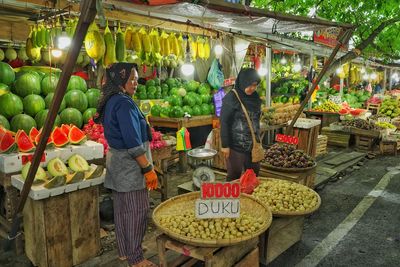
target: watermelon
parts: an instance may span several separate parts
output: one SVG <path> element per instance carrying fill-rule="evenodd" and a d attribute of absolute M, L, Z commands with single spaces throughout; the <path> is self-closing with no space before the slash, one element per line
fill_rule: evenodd
<path fill-rule="evenodd" d="M 198 116 L 202 114 L 202 112 L 200 106 L 196 105 L 197 106 L 192 107 L 192 114 L 190 115 L 197 116 Z"/>
<path fill-rule="evenodd" d="M 196 102 L 196 105 L 201 105 L 202 103 L 202 98 L 199 96 L 201 95 L 195 94 L 193 96 Z"/>
<path fill-rule="evenodd" d="M 170 87 L 168 88 L 172 88 L 176 86 L 176 80 L 173 78 L 169 78 L 164 82 Z"/>
<path fill-rule="evenodd" d="M 15 83 L 14 88 L 15 86 L 15 91 L 19 96 L 24 97 L 30 94 L 35 94 L 40 95 L 41 91 L 41 79 L 39 75 L 33 72 L 27 72 L 18 78 Z"/>
<path fill-rule="evenodd" d="M 194 107 L 196 105 L 196 101 L 195 97 L 192 97 L 194 96 L 189 94 L 185 96 L 183 100 L 184 105 L 191 106 L 189 107 Z"/>
<path fill-rule="evenodd" d="M 184 116 L 184 112 L 181 106 L 174 106 L 171 108 L 170 115 L 171 117 L 176 118 L 182 118 Z"/>
<path fill-rule="evenodd" d="M 34 119 L 35 119 L 37 126 L 39 129 L 43 127 L 44 127 L 45 121 L 49 112 L 48 108 L 37 113 Z M 56 126 L 60 126 L 61 124 L 61 120 L 59 115 L 57 115 L 54 123 L 53 128 Z"/>
<path fill-rule="evenodd" d="M 15 116 L 14 116 L 11 121 L 10 123 L 11 127 L 11 129 L 13 132 L 17 132 L 19 130 L 23 130 L 28 133 L 29 133 L 32 127 L 37 127 L 36 121 L 30 116 L 25 114 L 19 114 Z"/>
<path fill-rule="evenodd" d="M 160 115 L 161 110 L 161 106 L 156 104 L 157 105 L 154 105 L 151 109 L 151 116 L 159 117 Z"/>
<path fill-rule="evenodd" d="M 52 139 L 55 146 L 58 147 L 62 147 L 66 145 L 69 141 L 68 136 L 64 133 L 60 127 L 55 127 L 55 128 L 51 134 L 51 139 Z"/>
<path fill-rule="evenodd" d="M 210 103 L 212 98 L 211 95 L 201 94 L 200 96 L 202 103 Z"/>
<path fill-rule="evenodd" d="M 3 136 L 0 140 L 0 153 L 11 153 L 15 152 L 17 148 L 14 137 L 13 136 L 11 132 L 7 131 L 8 132 L 5 132 Z"/>
<path fill-rule="evenodd" d="M 167 118 L 170 116 L 170 112 L 171 108 L 169 107 L 162 107 L 160 111 L 160 117 Z"/>
<path fill-rule="evenodd" d="M 165 84 L 165 83 L 161 85 L 162 92 L 169 92 L 169 88 L 167 84 Z"/>
<path fill-rule="evenodd" d="M 171 96 L 175 95 L 179 95 L 178 92 L 178 88 L 174 87 L 169 91 L 169 93 Z"/>
<path fill-rule="evenodd" d="M 50 107 L 52 103 L 54 95 L 54 93 L 51 93 L 47 94 L 47 95 L 44 100 L 45 102 L 45 107 L 46 109 L 50 109 Z M 61 103 L 60 105 L 59 112 L 63 111 L 66 107 L 66 103 L 65 98 L 64 98 Z"/>
<path fill-rule="evenodd" d="M 191 107 L 187 105 L 183 106 L 183 111 L 188 114 L 191 115 L 192 115 L 192 111 L 193 112 Z"/>
<path fill-rule="evenodd" d="M 62 124 L 61 127 L 60 127 L 63 132 L 68 136 L 69 134 L 69 132 L 71 128 L 71 126 L 66 124 Z"/>
<path fill-rule="evenodd" d="M 0 115 L 2 115 L 8 119 L 10 119 L 14 116 L 22 113 L 23 111 L 23 103 L 20 98 L 16 95 L 11 93 L 6 93 L 8 94 L 1 95 L 0 98 Z"/>
<path fill-rule="evenodd" d="M 41 82 L 41 86 L 42 94 L 46 96 L 50 93 L 54 93 L 55 90 L 57 86 L 59 78 L 58 77 L 58 76 L 51 74 L 46 74 L 42 80 Z"/>
<path fill-rule="evenodd" d="M 44 110 L 46 105 L 45 106 L 45 102 L 43 99 L 40 95 L 31 94 L 27 96 L 23 99 L 24 113 L 33 117 L 39 112 Z"/>
<path fill-rule="evenodd" d="M 62 111 L 60 115 L 61 121 L 61 123 L 66 124 L 72 124 L 80 128 L 82 127 L 83 121 L 82 115 L 80 111 L 74 108 L 66 108 L 66 109 Z"/>
<path fill-rule="evenodd" d="M 203 115 L 207 115 L 211 114 L 211 112 L 210 105 L 208 104 L 203 103 L 203 105 L 202 103 L 200 107 L 201 111 L 202 116 Z"/>
<path fill-rule="evenodd" d="M 195 92 L 199 87 L 200 83 L 199 85 L 199 82 L 192 80 L 190 81 L 186 84 L 186 90 L 189 91 Z"/>
<path fill-rule="evenodd" d="M 140 84 L 139 86 L 138 84 L 137 91 L 138 93 L 142 92 L 146 92 L 146 86 Z"/>
<path fill-rule="evenodd" d="M 198 89 L 198 93 L 201 95 L 209 95 L 211 91 L 210 85 L 206 83 L 202 83 L 199 87 Z"/>
<path fill-rule="evenodd" d="M 81 92 L 86 92 L 87 90 L 87 85 L 85 80 L 79 76 L 72 75 L 70 79 L 67 87 L 67 91 L 76 90 L 83 91 Z"/>
<path fill-rule="evenodd" d="M 80 144 L 86 141 L 86 134 L 78 128 L 76 126 L 72 126 L 69 132 L 68 138 L 71 144 Z"/>
<path fill-rule="evenodd" d="M 156 84 L 154 80 L 147 80 L 146 83 L 146 87 L 155 86 Z"/>
<path fill-rule="evenodd" d="M 182 99 L 181 97 L 177 95 L 173 95 L 172 97 L 171 95 L 171 100 L 170 104 L 173 106 L 182 106 L 183 102 L 182 103 Z"/>
<path fill-rule="evenodd" d="M 95 108 L 90 108 L 88 109 L 84 112 L 82 116 L 83 116 L 83 123 L 86 124 L 87 124 L 90 118 L 92 118 L 96 115 L 97 111 L 97 109 Z"/>
<path fill-rule="evenodd" d="M 88 107 L 91 108 L 97 108 L 99 100 L 100 100 L 101 95 L 101 91 L 99 89 L 91 88 L 92 89 L 88 89 L 88 92 L 87 90 L 86 95 L 88 103 Z"/>
<path fill-rule="evenodd" d="M 6 63 L 2 62 L 0 62 L 0 83 L 2 83 L 6 85 L 10 85 L 14 82 L 15 78 L 15 74 L 14 71 L 10 65 Z"/>
<path fill-rule="evenodd" d="M 0 126 L 8 130 L 10 129 L 10 125 L 8 120 L 2 115 L 0 115 Z"/>
<path fill-rule="evenodd" d="M 25 131 L 21 130 L 19 130 L 16 135 L 15 138 L 15 140 L 20 151 L 23 152 L 30 152 L 34 150 L 35 148 L 35 146 Z"/>
<path fill-rule="evenodd" d="M 34 127 L 30 130 L 29 135 L 29 137 L 32 142 L 35 142 L 36 138 L 39 134 L 40 132 L 36 129 L 38 128 Z"/>
<path fill-rule="evenodd" d="M 215 113 L 215 108 L 214 104 L 210 104 L 209 107 L 210 105 L 210 115 L 214 115 Z"/>
<path fill-rule="evenodd" d="M 65 96 L 66 103 L 67 107 L 72 108 L 74 108 L 80 111 L 80 112 L 84 112 L 88 107 L 88 101 L 86 96 L 82 91 L 76 90 L 72 90 L 68 92 L 67 92 Z"/>
<path fill-rule="evenodd" d="M 10 92 L 10 90 L 9 86 L 3 83 L 0 83 L 0 96 L 9 92 Z"/>
<path fill-rule="evenodd" d="M 147 88 L 147 94 L 156 94 L 157 90 L 158 89 L 154 86 L 150 86 L 148 87 Z"/>

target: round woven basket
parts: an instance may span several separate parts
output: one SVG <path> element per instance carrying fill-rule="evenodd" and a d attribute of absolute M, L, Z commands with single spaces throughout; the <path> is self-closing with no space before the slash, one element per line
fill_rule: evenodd
<path fill-rule="evenodd" d="M 241 238 L 225 239 L 209 239 L 193 238 L 177 234 L 162 226 L 160 222 L 160 217 L 163 215 L 176 215 L 177 211 L 183 211 L 189 208 L 195 209 L 195 201 L 200 198 L 200 192 L 192 192 L 171 198 L 157 206 L 153 212 L 153 220 L 156 226 L 164 233 L 174 239 L 190 245 L 206 247 L 216 247 L 231 246 L 254 238 L 260 235 L 268 229 L 272 222 L 272 214 L 270 208 L 252 196 L 243 193 L 240 198 L 240 210 L 257 218 L 262 218 L 265 223 L 255 232 L 250 235 L 239 237 Z"/>
<path fill-rule="evenodd" d="M 272 213 L 274 217 L 279 217 L 298 216 L 302 216 L 310 214 L 318 210 L 321 204 L 321 199 L 318 193 L 306 186 L 300 184 L 285 180 L 286 182 L 294 184 L 299 187 L 304 188 L 316 195 L 317 199 L 317 204 L 312 209 L 304 211 L 273 211 L 271 208 Z M 272 180 L 273 181 L 281 181 L 283 180 L 271 178 L 259 178 L 260 182 Z M 263 203 L 264 205 L 268 205 L 269 204 Z"/>
<path fill-rule="evenodd" d="M 318 163 L 314 162 L 314 165 L 306 168 L 288 168 L 272 166 L 272 165 L 265 163 L 261 163 L 261 167 L 263 167 L 266 169 L 283 172 L 289 173 L 293 172 L 294 173 L 307 171 L 312 170 L 316 168 L 317 164 Z"/>

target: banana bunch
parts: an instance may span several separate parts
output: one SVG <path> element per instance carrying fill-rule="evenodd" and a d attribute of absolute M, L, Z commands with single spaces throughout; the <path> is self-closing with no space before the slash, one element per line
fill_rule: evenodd
<path fill-rule="evenodd" d="M 180 55 L 180 51 L 178 39 L 176 37 L 175 33 L 170 33 L 168 38 L 170 49 L 171 47 L 171 54 L 175 55 L 177 57 L 181 56 Z"/>
<path fill-rule="evenodd" d="M 189 36 L 188 41 L 190 43 L 190 47 L 191 59 L 192 61 L 196 61 L 198 56 L 198 45 L 197 41 L 192 38 L 192 36 Z"/>
<path fill-rule="evenodd" d="M 160 45 L 161 51 L 160 51 L 162 56 L 166 57 L 170 55 L 171 53 L 171 49 L 169 39 L 168 40 L 169 36 L 165 31 L 162 31 L 160 38 Z"/>
<path fill-rule="evenodd" d="M 197 54 L 198 58 L 203 59 L 205 59 L 205 51 L 204 46 L 205 42 L 204 38 L 203 38 L 199 36 L 197 38 Z"/>
<path fill-rule="evenodd" d="M 106 28 L 104 32 L 105 52 L 103 63 L 104 66 L 107 67 L 117 62 L 116 55 L 116 47 L 113 34 L 112 33 L 108 25 L 108 21 L 107 20 Z"/>
<path fill-rule="evenodd" d="M 184 59 L 185 57 L 187 46 L 187 41 L 188 39 L 183 37 L 181 33 L 178 38 L 176 39 L 178 39 L 178 43 L 180 51 L 180 59 Z"/>
<path fill-rule="evenodd" d="M 26 54 L 31 61 L 35 62 L 40 61 L 41 57 L 41 51 L 40 53 L 41 48 L 35 46 L 36 31 L 37 31 L 36 26 L 36 24 L 33 28 L 31 25 L 31 30 L 29 36 L 26 41 L 25 50 L 26 48 Z"/>
<path fill-rule="evenodd" d="M 92 23 L 89 27 L 88 31 L 85 37 L 84 43 L 86 52 L 89 57 L 93 59 L 96 62 L 100 61 L 103 57 L 105 53 L 106 48 L 105 41 L 99 30 L 98 26 L 94 23 Z"/>
<path fill-rule="evenodd" d="M 125 34 L 123 33 L 119 23 L 116 37 L 116 45 L 115 43 L 116 58 L 118 62 L 125 62 L 126 58 L 126 51 L 125 38 Z"/>
<path fill-rule="evenodd" d="M 146 53 L 151 53 L 152 51 L 152 43 L 149 35 L 144 27 L 142 27 L 139 31 L 139 35 L 142 42 L 143 51 Z"/>

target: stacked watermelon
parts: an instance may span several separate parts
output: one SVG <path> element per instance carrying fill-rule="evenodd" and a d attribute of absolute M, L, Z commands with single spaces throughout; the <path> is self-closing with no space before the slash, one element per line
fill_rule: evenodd
<path fill-rule="evenodd" d="M 214 107 L 212 99 L 211 88 L 208 83 L 200 83 L 194 80 L 188 81 L 183 81 L 179 79 L 169 78 L 162 83 L 161 84 L 161 93 L 165 101 L 162 105 L 155 104 L 151 110 L 151 115 L 157 117 L 163 117 L 180 118 L 186 116 L 191 116 L 210 115 L 214 114 Z M 140 100 L 142 92 L 140 88 L 144 88 L 139 86 L 138 91 Z"/>
<path fill-rule="evenodd" d="M 59 72 L 51 71 L 47 73 L 42 72 L 43 68 L 27 67 L 15 74 L 13 69 L 6 63 L 0 61 L 0 125 L 14 132 L 21 130 L 28 134 L 33 127 L 39 129 L 43 127 L 51 105 L 53 100 L 54 94 L 59 78 Z M 96 109 L 100 96 L 100 90 L 96 89 L 88 89 L 85 80 L 78 76 L 71 76 L 66 92 L 55 121 L 54 126 L 59 126 L 62 124 L 72 124 L 80 128 L 92 117 L 96 114 Z"/>

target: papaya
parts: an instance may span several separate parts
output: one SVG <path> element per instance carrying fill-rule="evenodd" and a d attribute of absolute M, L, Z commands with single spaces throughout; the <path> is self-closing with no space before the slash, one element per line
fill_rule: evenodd
<path fill-rule="evenodd" d="M 88 32 L 85 37 L 85 49 L 89 57 L 90 57 L 96 61 L 94 62 L 96 62 L 100 61 L 103 57 L 105 53 L 106 48 L 105 43 L 105 41 L 101 35 L 99 29 L 95 23 L 92 23 L 89 28 Z"/>
<path fill-rule="evenodd" d="M 107 24 L 106 28 L 104 32 L 104 36 L 105 46 L 106 47 L 105 52 L 104 58 L 103 65 L 107 67 L 117 62 L 116 55 L 116 51 L 114 38 L 108 25 L 108 21 Z"/>
<path fill-rule="evenodd" d="M 126 51 L 125 38 L 124 34 L 121 29 L 119 24 L 116 36 L 116 42 L 115 46 L 116 54 L 116 58 L 118 62 L 125 62 L 126 58 Z"/>

